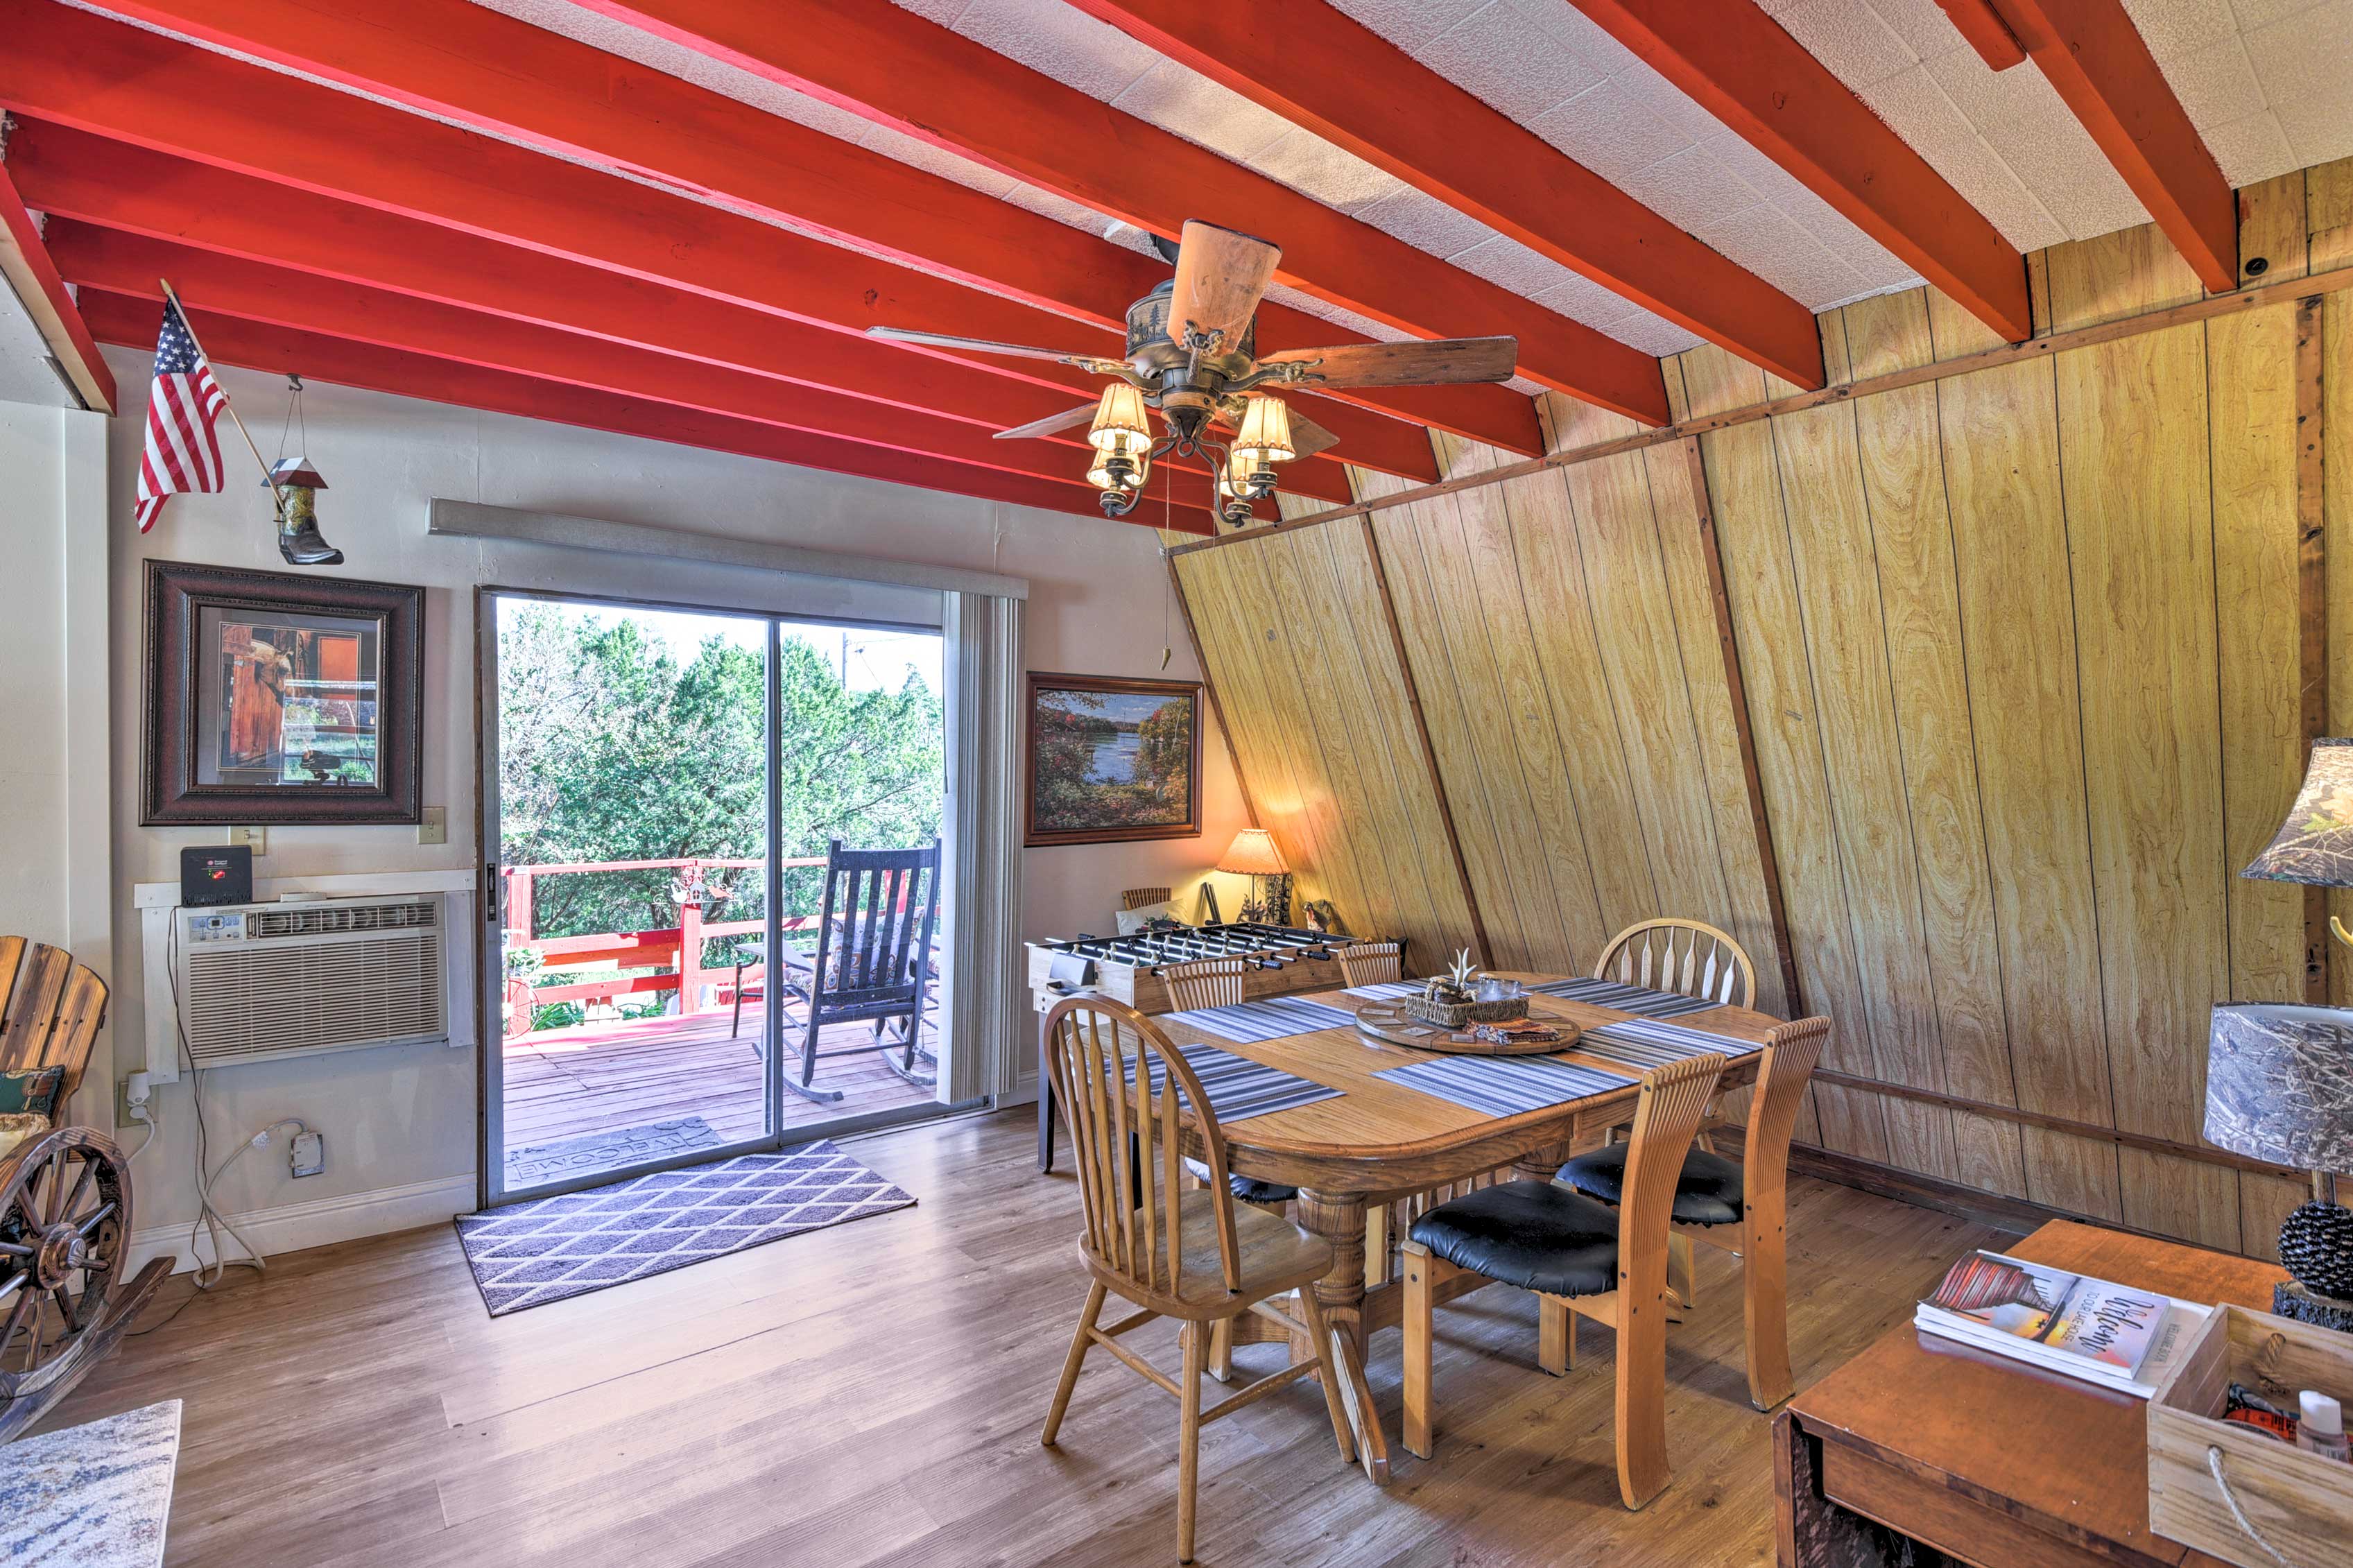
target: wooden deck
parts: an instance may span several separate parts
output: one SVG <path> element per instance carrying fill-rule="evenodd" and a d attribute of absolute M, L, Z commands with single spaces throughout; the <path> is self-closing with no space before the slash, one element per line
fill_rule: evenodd
<path fill-rule="evenodd" d="M 725 1142 L 754 1138 L 761 1133 L 762 1063 L 758 1009 L 747 1004 L 741 1037 L 730 1037 L 730 1015 L 724 1010 L 621 1023 L 591 1024 L 510 1039 L 504 1046 L 505 1141 L 509 1149 L 693 1115 L 702 1117 Z M 818 1104 L 786 1089 L 783 1108 L 786 1131 L 884 1110 L 926 1104 L 931 1099 L 870 1054 L 819 1062 L 815 1083 L 845 1094 L 839 1103 Z M 824 1030 L 819 1049 L 839 1048 L 871 1039 L 867 1025 L 837 1025 Z M 797 1072 L 799 1033 L 787 1027 L 788 1071 Z M 926 1025 L 926 1045 L 935 1044 L 935 1031 Z"/>

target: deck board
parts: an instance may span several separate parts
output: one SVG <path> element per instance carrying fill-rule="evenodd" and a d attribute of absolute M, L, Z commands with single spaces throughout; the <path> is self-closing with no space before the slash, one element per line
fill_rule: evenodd
<path fill-rule="evenodd" d="M 509 1039 L 504 1046 L 505 1141 L 510 1149 L 691 1115 L 701 1115 L 726 1142 L 756 1138 L 761 1132 L 761 1021 L 747 1015 L 741 1037 L 730 1037 L 730 1015 L 716 1011 L 685 1016 L 585 1025 Z M 818 1104 L 786 1090 L 783 1120 L 787 1132 L 846 1117 L 928 1103 L 931 1096 L 892 1073 L 875 1054 L 819 1062 L 816 1083 L 845 1094 L 838 1104 Z M 865 1025 L 828 1026 L 820 1037 L 820 1051 L 847 1047 L 871 1037 Z M 786 1027 L 787 1072 L 797 1071 L 799 1033 Z M 936 1030 L 926 1025 L 925 1044 L 936 1045 Z"/>

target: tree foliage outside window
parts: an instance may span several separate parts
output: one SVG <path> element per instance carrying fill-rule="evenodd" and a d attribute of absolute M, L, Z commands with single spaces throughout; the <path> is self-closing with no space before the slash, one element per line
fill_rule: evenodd
<path fill-rule="evenodd" d="M 511 600 L 501 603 L 499 657 L 501 832 L 504 861 L 519 865 L 705 858 L 756 859 L 763 856 L 765 654 L 712 634 L 685 659 L 632 614 L 588 615 L 551 605 Z M 944 793 L 943 701 L 911 668 L 899 689 L 852 690 L 817 647 L 788 635 L 780 641 L 782 856 L 822 858 L 835 835 L 852 847 L 897 847 L 926 843 L 940 833 Z M 673 928 L 680 920 L 672 869 L 543 876 L 534 880 L 534 938 Z M 706 922 L 758 920 L 765 905 L 759 868 L 712 869 L 704 879 Z M 786 868 L 782 917 L 815 914 L 822 898 L 823 867 Z M 706 963 L 723 963 L 725 941 L 706 949 Z M 536 972 L 533 984 L 562 984 L 567 975 Z"/>

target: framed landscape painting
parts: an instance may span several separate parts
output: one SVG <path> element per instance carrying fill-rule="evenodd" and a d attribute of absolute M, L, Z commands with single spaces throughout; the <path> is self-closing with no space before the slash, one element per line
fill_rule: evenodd
<path fill-rule="evenodd" d="M 1026 845 L 1041 846 L 1200 836 L 1201 689 L 1198 683 L 1030 672 L 1029 679 L 1026 761 L 1028 805 Z"/>

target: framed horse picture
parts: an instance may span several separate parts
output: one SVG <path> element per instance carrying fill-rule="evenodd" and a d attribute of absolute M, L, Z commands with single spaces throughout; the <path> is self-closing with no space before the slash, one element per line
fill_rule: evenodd
<path fill-rule="evenodd" d="M 417 587 L 151 561 L 147 563 L 142 822 L 145 824 L 412 824 L 419 821 L 423 590 Z"/>
<path fill-rule="evenodd" d="M 1032 672 L 1028 677 L 1026 772 L 1028 807 L 1025 843 L 1030 847 L 1200 836 L 1201 689 L 1198 683 Z"/>

